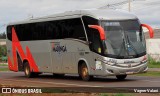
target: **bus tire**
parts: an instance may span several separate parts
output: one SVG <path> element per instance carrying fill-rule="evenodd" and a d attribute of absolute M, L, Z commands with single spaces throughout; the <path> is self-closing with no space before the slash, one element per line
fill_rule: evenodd
<path fill-rule="evenodd" d="M 88 69 L 86 65 L 87 64 L 83 62 L 81 66 L 80 67 L 80 73 L 79 73 L 82 80 L 87 81 L 91 81 L 89 80 L 93 79 L 93 76 L 89 75 Z"/>
<path fill-rule="evenodd" d="M 24 65 L 24 72 L 26 77 L 31 78 L 35 75 L 34 74 L 33 71 L 32 73 L 28 62 L 25 62 Z"/>
<path fill-rule="evenodd" d="M 126 75 L 118 75 L 116 76 L 117 80 L 123 81 L 121 80 L 123 80 L 128 76 Z"/>

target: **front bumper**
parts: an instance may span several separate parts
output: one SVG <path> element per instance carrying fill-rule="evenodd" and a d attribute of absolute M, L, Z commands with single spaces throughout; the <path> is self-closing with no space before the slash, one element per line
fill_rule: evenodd
<path fill-rule="evenodd" d="M 132 74 L 143 73 L 147 72 L 148 68 L 147 66 L 147 62 L 145 63 L 144 63 L 138 66 L 134 67 L 125 68 L 121 67 L 113 66 L 105 64 L 105 72 L 106 76 L 110 76 L 121 75 L 128 75 Z"/>

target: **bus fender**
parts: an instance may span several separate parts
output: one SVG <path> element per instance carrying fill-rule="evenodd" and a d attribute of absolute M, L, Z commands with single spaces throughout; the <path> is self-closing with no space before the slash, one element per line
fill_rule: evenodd
<path fill-rule="evenodd" d="M 81 57 L 78 61 L 79 64 L 80 61 L 84 61 L 85 62 L 88 69 L 89 74 L 91 74 L 90 66 L 89 65 L 86 59 L 82 58 Z M 78 66 L 77 67 L 78 69 Z"/>

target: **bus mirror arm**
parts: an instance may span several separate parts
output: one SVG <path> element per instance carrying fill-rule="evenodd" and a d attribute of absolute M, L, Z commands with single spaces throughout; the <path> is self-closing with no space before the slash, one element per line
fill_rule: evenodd
<path fill-rule="evenodd" d="M 98 25 L 88 25 L 89 28 L 92 28 L 98 30 L 98 31 L 100 35 L 100 39 L 102 40 L 106 40 L 105 33 L 104 29 L 100 26 Z"/>
<path fill-rule="evenodd" d="M 149 31 L 150 38 L 153 38 L 154 36 L 154 31 L 151 26 L 150 26 L 146 24 L 141 24 L 141 27 L 144 27 L 148 29 Z"/>
<path fill-rule="evenodd" d="M 93 43 L 90 41 L 87 42 L 89 45 Z"/>
<path fill-rule="evenodd" d="M 87 41 L 88 46 L 89 45 L 93 43 L 91 41 Z"/>

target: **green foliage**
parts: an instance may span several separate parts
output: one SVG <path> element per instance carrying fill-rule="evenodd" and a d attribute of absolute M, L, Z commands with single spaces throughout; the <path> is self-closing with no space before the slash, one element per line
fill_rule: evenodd
<path fill-rule="evenodd" d="M 49 88 L 51 89 L 47 88 L 49 89 L 45 88 L 44 88 L 43 87 L 42 92 L 47 93 L 70 93 L 70 91 L 65 90 L 61 89 L 55 89 Z M 71 92 L 73 93 L 74 93 L 76 92 Z"/>
<path fill-rule="evenodd" d="M 6 68 L 0 68 L 0 72 L 3 71 L 9 71 L 8 67 Z"/>
<path fill-rule="evenodd" d="M 127 94 L 122 93 L 118 93 L 112 96 L 132 96 L 132 95 L 125 93 Z"/>
<path fill-rule="evenodd" d="M 0 64 L 0 66 L 8 66 L 8 64 L 2 64 L 4 63 Z"/>
<path fill-rule="evenodd" d="M 100 96 L 110 96 L 106 93 L 101 93 Z"/>
<path fill-rule="evenodd" d="M 0 33 L 0 39 L 6 39 L 6 35 L 4 31 L 3 33 Z"/>
<path fill-rule="evenodd" d="M 0 47 L 0 56 L 6 56 L 7 54 L 7 49 L 5 45 L 1 46 Z"/>
<path fill-rule="evenodd" d="M 158 76 L 159 77 L 160 76 L 160 72 L 156 72 L 148 71 L 147 73 L 135 74 L 138 76 Z"/>
<path fill-rule="evenodd" d="M 100 96 L 133 96 L 133 94 L 125 93 L 101 93 Z"/>
<path fill-rule="evenodd" d="M 151 56 L 148 56 L 148 64 L 149 68 L 160 68 L 160 61 L 158 61 L 154 60 Z"/>
<path fill-rule="evenodd" d="M 7 50 L 6 45 L 2 45 L 4 46 L 0 46 L 0 61 L 7 61 Z"/>

